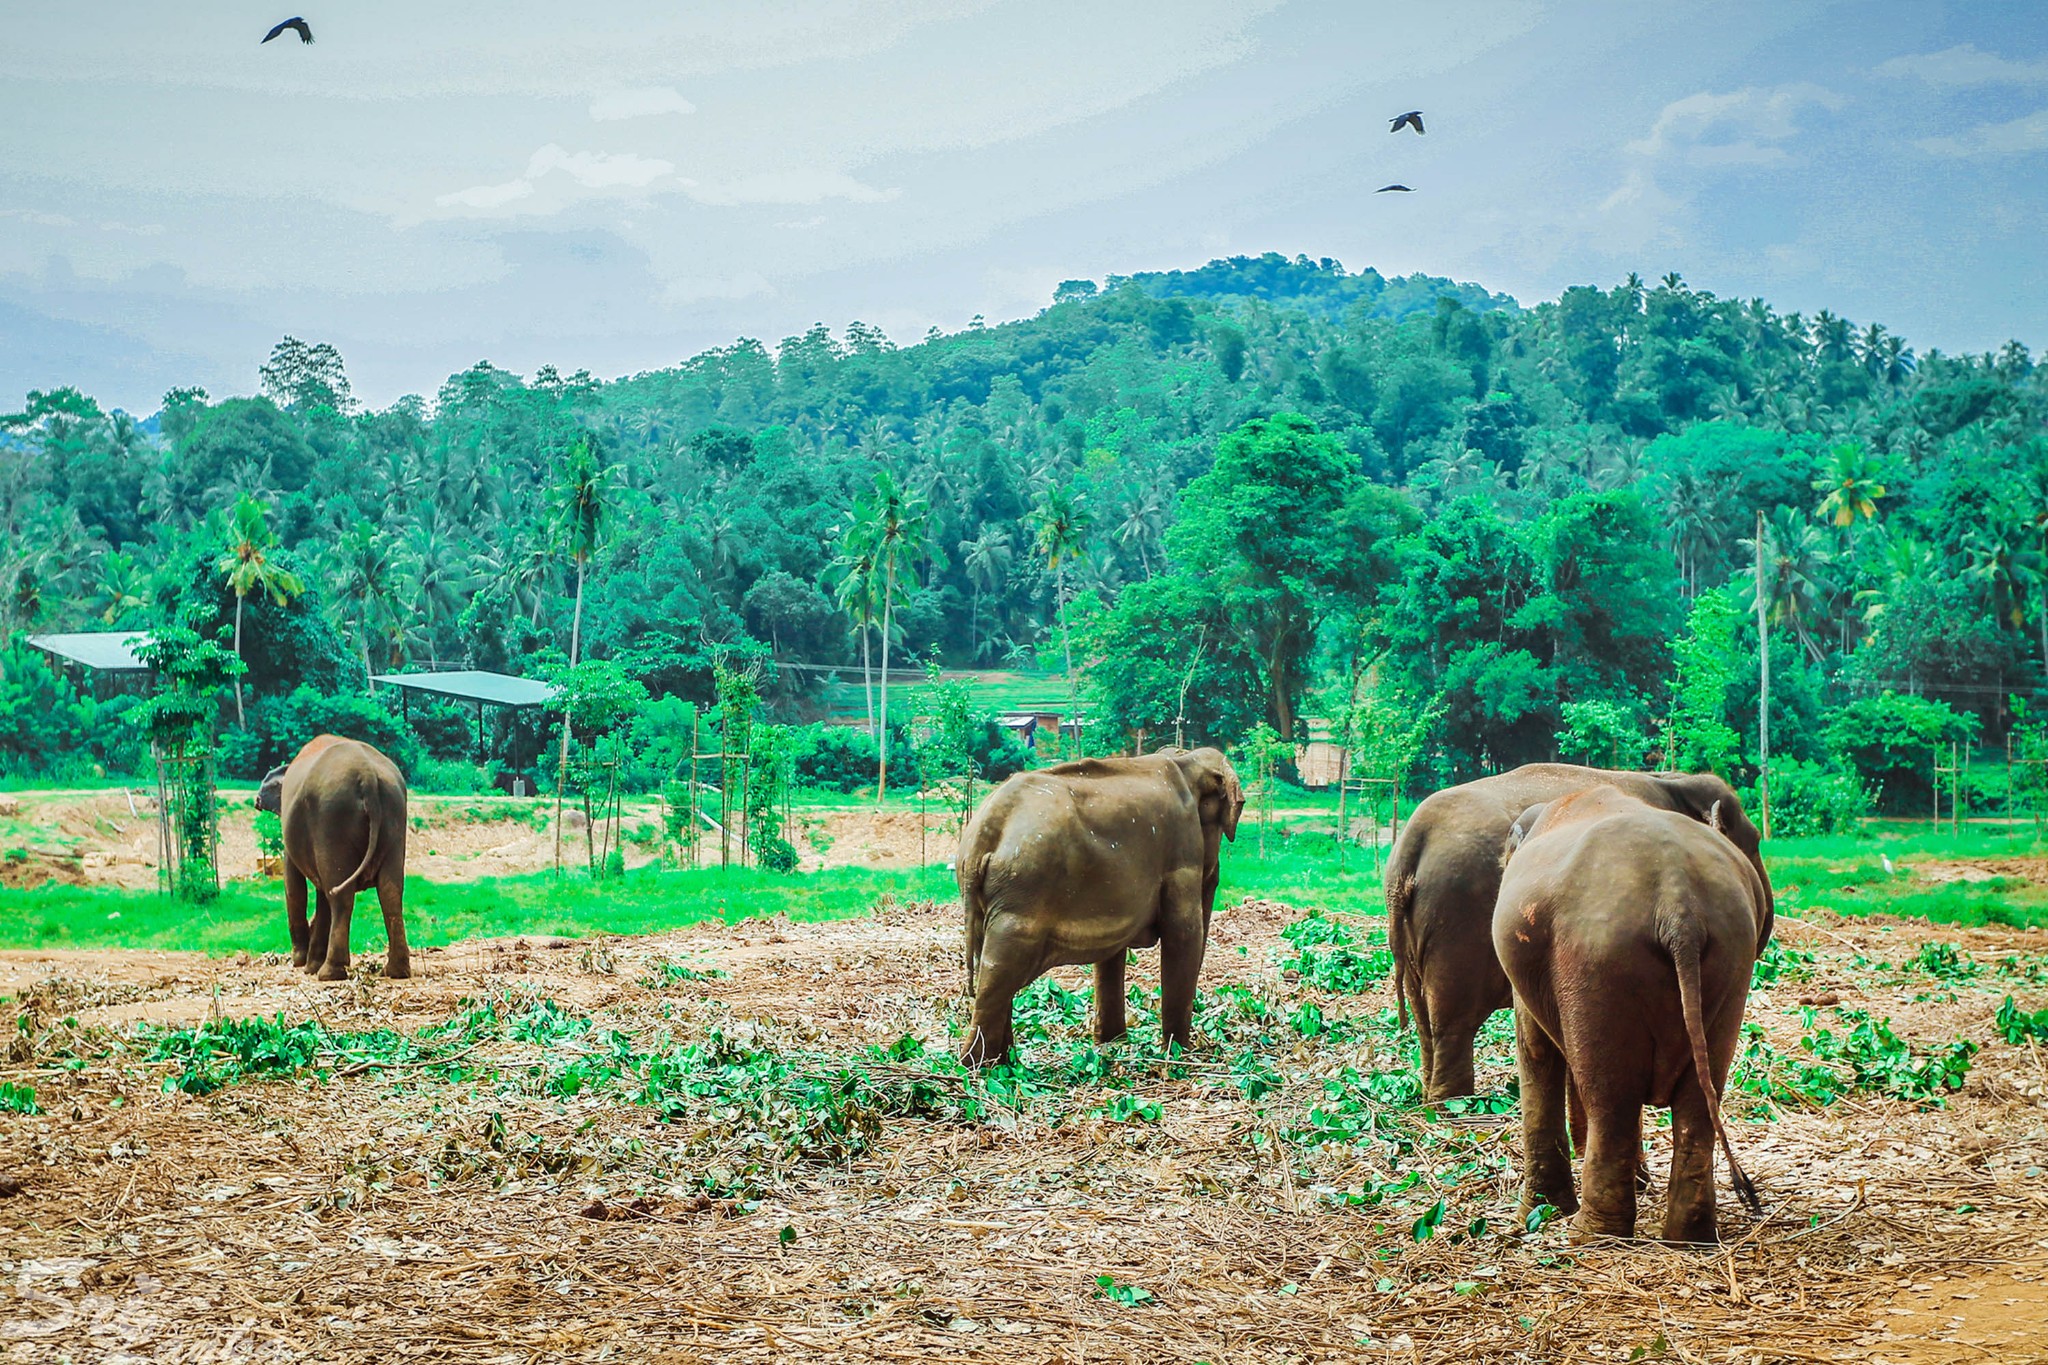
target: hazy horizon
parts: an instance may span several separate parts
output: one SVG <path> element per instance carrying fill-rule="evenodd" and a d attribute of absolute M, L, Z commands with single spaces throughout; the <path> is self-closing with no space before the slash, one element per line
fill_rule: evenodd
<path fill-rule="evenodd" d="M 527 375 L 545 363 L 608 377 L 663 367 L 711 346 L 863 320 L 905 345 L 983 314 L 991 324 L 1036 313 L 1061 279 L 1170 269 L 1269 250 L 1470 281 L 1533 305 L 1573 285 L 1677 271 L 1696 288 L 1884 324 L 1919 348 L 1971 352 L 2047 340 L 2048 267 L 2035 226 L 2048 208 L 2048 21 L 2028 6 L 1710 5 L 1681 13 L 1524 3 L 1428 15 L 1313 2 L 1033 8 L 972 0 L 924 5 L 621 7 L 569 17 L 537 4 L 415 11 L 386 1 L 307 15 L 317 42 L 256 42 L 281 13 L 236 3 L 180 13 L 138 4 L 21 13 L 0 63 L 0 115 L 16 132 L 0 148 L 0 410 L 31 389 L 74 384 L 108 404 L 148 413 L 173 384 L 246 394 L 273 342 L 286 333 L 340 348 L 360 398 L 379 407 L 484 358 Z M 1429 133 L 1388 135 L 1389 116 L 1422 107 Z"/>

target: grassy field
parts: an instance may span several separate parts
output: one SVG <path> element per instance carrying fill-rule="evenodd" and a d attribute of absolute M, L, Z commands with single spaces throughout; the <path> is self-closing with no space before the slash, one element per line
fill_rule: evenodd
<path fill-rule="evenodd" d="M 924 868 L 841 868 L 791 877 L 754 870 L 637 870 L 617 881 L 594 884 L 579 872 L 439 883 L 416 875 L 408 883 L 407 920 L 412 941 L 422 947 L 488 936 L 652 933 L 707 922 L 781 914 L 798 923 L 863 915 L 881 898 L 952 901 L 953 873 L 938 865 Z M 1926 874 L 1930 865 L 1980 864 L 1999 872 L 2009 859 L 2042 857 L 2044 846 L 2000 832 L 1966 828 L 1959 836 L 1878 826 L 1858 837 L 1773 841 L 1766 853 L 1782 915 L 1818 912 L 1906 917 L 1959 925 L 2048 926 L 2048 886 L 2015 875 L 1933 882 Z M 217 902 L 200 908 L 175 904 L 154 893 L 52 884 L 32 891 L 0 890 L 0 948 L 193 948 L 215 954 L 279 949 L 283 942 L 280 884 L 272 880 L 231 883 Z M 1261 855 L 1256 827 L 1247 826 L 1226 856 L 1220 900 L 1227 905 L 1247 896 L 1340 912 L 1377 912 L 1383 894 L 1371 856 L 1353 849 L 1340 855 L 1327 837 L 1271 832 Z M 359 951 L 381 950 L 381 927 L 373 898 L 361 898 L 355 935 Z"/>

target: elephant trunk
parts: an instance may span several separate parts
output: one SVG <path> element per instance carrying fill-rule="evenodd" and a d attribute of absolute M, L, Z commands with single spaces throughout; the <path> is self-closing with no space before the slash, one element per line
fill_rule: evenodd
<path fill-rule="evenodd" d="M 1704 1026 L 1702 1005 L 1701 956 L 1698 927 L 1690 921 L 1668 946 L 1673 957 L 1685 1026 L 1688 1034 L 1698 1080 L 1707 1102 L 1709 1115 L 1730 1169 L 1730 1180 L 1738 1196 L 1753 1215 L 1762 1215 L 1762 1206 L 1757 1190 L 1738 1162 L 1722 1118 L 1720 1097 L 1714 1078 Z"/>

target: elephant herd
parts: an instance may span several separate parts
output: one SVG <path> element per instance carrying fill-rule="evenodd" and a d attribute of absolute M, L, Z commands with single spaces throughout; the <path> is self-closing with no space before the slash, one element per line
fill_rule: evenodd
<path fill-rule="evenodd" d="M 1513 1006 L 1521 1090 L 1525 1214 L 1544 1203 L 1576 1217 L 1579 1234 L 1633 1236 L 1641 1184 L 1643 1107 L 1670 1107 L 1674 1148 L 1662 1236 L 1676 1242 L 1715 1240 L 1714 1144 L 1722 1146 L 1735 1190 L 1754 1209 L 1757 1197 L 1728 1144 L 1718 1101 L 1738 1042 L 1752 965 L 1771 937 L 1773 902 L 1756 831 L 1729 785 L 1710 775 L 1663 776 L 1541 763 L 1436 793 L 1415 809 L 1386 868 L 1387 931 L 1401 1016 L 1415 1023 L 1427 1096 L 1434 1101 L 1472 1092 L 1474 1037 L 1492 1012 Z M 1235 770 L 1216 748 L 1075 761 L 1012 776 L 988 797 L 964 827 L 955 866 L 965 911 L 966 984 L 973 1011 L 962 1061 L 979 1067 L 1011 1053 L 1014 996 L 1050 968 L 1093 966 L 1098 1043 L 1125 1034 L 1125 968 L 1131 948 L 1160 947 L 1165 1042 L 1190 1047 L 1194 999 L 1218 887 L 1221 843 L 1235 837 L 1245 797 Z M 256 805 L 281 816 L 287 917 L 294 965 L 329 981 L 346 977 L 354 896 L 375 887 L 387 929 L 386 977 L 410 975 L 402 911 L 407 820 L 405 780 L 386 756 L 359 742 L 323 734 L 263 779 Z M 1583 1195 L 1574 1189 L 1571 1158 L 1583 1157 Z"/>
<path fill-rule="evenodd" d="M 1402 1019 L 1414 1018 L 1429 1099 L 1472 1092 L 1474 1036 L 1493 1011 L 1513 1006 L 1522 1097 L 1525 1215 L 1545 1203 L 1575 1218 L 1578 1235 L 1633 1236 L 1643 1171 L 1642 1108 L 1672 1109 L 1673 1152 L 1662 1237 L 1684 1243 L 1715 1241 L 1714 1145 L 1720 1142 L 1737 1194 L 1754 1210 L 1758 1199 L 1728 1143 L 1718 1100 L 1737 1046 L 1753 964 L 1772 934 L 1773 900 L 1755 829 L 1728 784 L 1710 775 L 1656 775 L 1541 763 L 1436 793 L 1417 808 L 1394 848 L 1385 874 L 1389 940 Z M 1049 968 L 1093 965 L 1098 1042 L 1124 1034 L 1124 970 L 1130 948 L 1160 946 L 1164 1040 L 1186 1046 L 1225 840 L 1234 838 L 1245 795 L 1224 754 L 1206 749 L 1068 763 L 1011 777 L 984 802 L 963 831 L 956 869 L 965 910 L 967 983 L 974 1010 L 963 1062 L 982 1066 L 1010 1053 L 1014 995 Z M 1573 1185 L 1573 1152 L 1583 1156 L 1583 1199 Z"/>

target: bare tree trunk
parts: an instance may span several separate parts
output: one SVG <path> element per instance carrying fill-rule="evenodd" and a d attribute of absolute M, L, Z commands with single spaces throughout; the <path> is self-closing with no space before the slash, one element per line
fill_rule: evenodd
<path fill-rule="evenodd" d="M 242 624 L 245 595 L 238 592 L 236 603 L 234 638 L 234 651 L 238 662 L 242 660 Z M 238 726 L 246 726 L 243 699 L 243 684 L 242 675 L 238 672 L 235 684 L 235 696 Z"/>
<path fill-rule="evenodd" d="M 360 643 L 366 678 L 366 690 L 373 694 L 375 688 L 371 658 L 367 620 L 366 615 L 361 625 Z"/>
<path fill-rule="evenodd" d="M 1757 612 L 1760 646 L 1759 767 L 1759 786 L 1760 826 L 1763 839 L 1770 838 L 1769 780 L 1769 644 L 1764 569 L 1764 544 L 1765 524 L 1763 511 L 1757 512 L 1756 557 L 1756 586 Z"/>
<path fill-rule="evenodd" d="M 1070 631 L 1067 622 L 1067 606 L 1064 585 L 1064 559 L 1056 573 L 1056 592 L 1059 597 L 1059 614 L 1062 634 L 1069 707 L 1068 720 L 1078 726 L 1077 701 L 1073 674 Z M 1064 734 L 1060 751 L 1065 755 Z M 1079 739 L 1078 727 L 1075 735 Z"/>
<path fill-rule="evenodd" d="M 875 734 L 875 699 L 871 652 L 872 624 L 864 620 L 860 626 L 863 664 L 864 689 L 866 708 L 867 730 L 871 737 Z"/>
<path fill-rule="evenodd" d="M 893 557 L 885 572 L 884 613 L 882 631 L 880 694 L 880 733 L 878 737 L 878 774 L 877 801 L 878 807 L 886 793 L 889 734 L 887 703 L 889 654 L 893 599 Z"/>
<path fill-rule="evenodd" d="M 558 771 L 555 829 L 555 865 L 559 875 L 561 862 L 561 833 L 562 805 L 566 782 L 570 740 L 570 725 L 568 712 L 565 707 L 562 711 L 562 731 Z M 577 664 L 580 647 L 580 619 L 586 564 L 585 559 L 578 557 L 576 592 L 572 618 L 572 638 L 569 659 L 572 671 Z M 586 813 L 588 804 L 586 792 Z M 586 829 L 588 841 L 588 823 Z"/>

